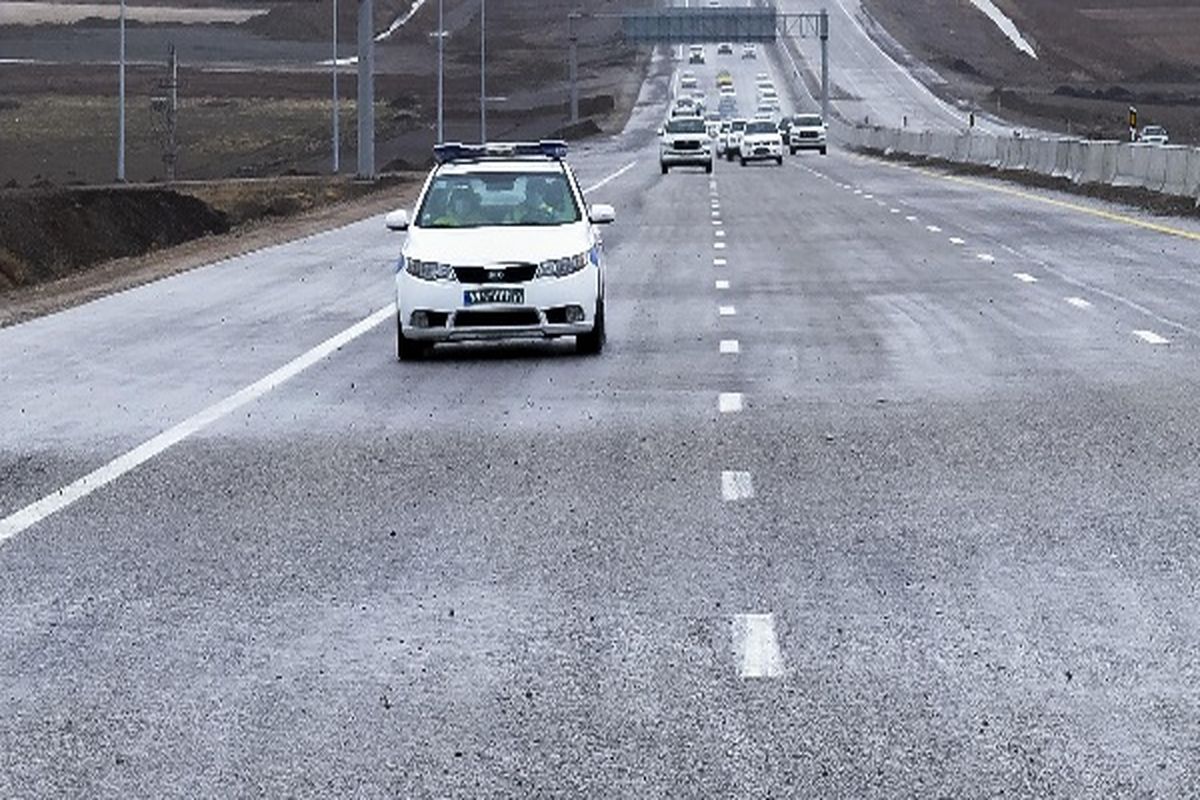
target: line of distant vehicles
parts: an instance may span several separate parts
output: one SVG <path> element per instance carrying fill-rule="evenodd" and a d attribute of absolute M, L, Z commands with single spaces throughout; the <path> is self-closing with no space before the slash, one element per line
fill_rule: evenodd
<path fill-rule="evenodd" d="M 759 72 L 755 78 L 756 99 L 754 113 L 748 117 L 740 115 L 737 95 L 732 74 L 723 68 L 716 77 L 717 108 L 709 111 L 707 95 L 694 71 L 686 70 L 680 74 L 678 92 L 668 113 L 668 117 L 660 131 L 660 167 L 663 175 L 675 166 L 700 166 L 711 174 L 715 158 L 722 157 L 729 161 L 737 160 L 743 166 L 755 161 L 772 161 L 782 166 L 785 150 L 792 155 L 805 150 L 816 150 L 822 155 L 827 154 L 827 127 L 820 114 L 803 113 L 779 117 L 781 107 L 778 92 L 767 72 Z M 691 45 L 689 62 L 693 64 L 697 53 L 703 64 L 704 50 L 703 45 Z M 755 46 L 748 42 L 743 48 L 743 58 L 756 58 Z M 718 45 L 718 54 L 725 48 L 732 54 L 733 44 Z"/>

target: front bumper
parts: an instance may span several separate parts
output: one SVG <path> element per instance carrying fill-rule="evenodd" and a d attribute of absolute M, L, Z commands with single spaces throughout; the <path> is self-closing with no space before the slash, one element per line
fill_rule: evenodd
<path fill-rule="evenodd" d="M 521 338 L 549 338 L 587 333 L 593 330 L 599 295 L 599 269 L 590 265 L 575 275 L 562 278 L 540 278 L 521 283 L 489 284 L 471 284 L 452 281 L 424 281 L 400 271 L 396 277 L 396 307 L 401 330 L 405 338 L 427 342 L 445 342 Z M 519 304 L 494 304 L 464 305 L 464 292 L 480 289 L 523 289 L 525 302 Z"/>
<path fill-rule="evenodd" d="M 674 150 L 666 149 L 660 150 L 660 162 L 668 166 L 681 165 L 706 165 L 712 162 L 712 149 L 705 148 L 700 150 Z"/>
<path fill-rule="evenodd" d="M 817 138 L 793 136 L 789 138 L 789 147 L 796 149 L 820 149 L 826 147 L 826 137 L 821 137 Z"/>
<path fill-rule="evenodd" d="M 739 152 L 740 157 L 746 161 L 761 160 L 772 160 L 782 156 L 783 148 L 777 143 L 770 144 L 744 144 L 740 147 Z"/>

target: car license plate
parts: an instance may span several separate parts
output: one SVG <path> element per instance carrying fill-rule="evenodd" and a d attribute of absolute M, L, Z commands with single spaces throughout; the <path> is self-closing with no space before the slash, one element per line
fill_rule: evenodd
<path fill-rule="evenodd" d="M 759 147 L 755 149 L 755 155 L 764 155 L 768 154 L 768 149 L 763 147 Z"/>
<path fill-rule="evenodd" d="M 484 304 L 524 304 L 524 290 L 519 288 L 490 288 L 488 289 L 470 290 L 464 291 L 464 305 L 468 306 Z"/>

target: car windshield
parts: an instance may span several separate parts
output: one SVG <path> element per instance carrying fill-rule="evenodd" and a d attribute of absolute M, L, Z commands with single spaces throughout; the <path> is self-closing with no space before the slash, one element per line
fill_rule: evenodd
<path fill-rule="evenodd" d="M 756 121 L 750 123 L 746 129 L 746 134 L 753 134 L 776 133 L 777 129 L 774 123 L 768 122 Z"/>
<path fill-rule="evenodd" d="M 1161 127 L 1153 126 L 1149 126 L 1145 128 L 1144 133 L 1146 135 L 1154 135 L 1156 136 L 1165 134 L 1165 130 Z"/>
<path fill-rule="evenodd" d="M 555 226 L 581 221 L 581 212 L 564 173 L 511 173 L 487 172 L 465 175 L 438 175 L 432 181 L 417 216 L 416 226 L 424 228 L 470 228 L 490 226 Z"/>
<path fill-rule="evenodd" d="M 802 116 L 797 116 L 794 120 L 794 124 L 798 126 L 811 127 L 818 127 L 822 125 L 822 120 L 820 116 L 810 115 L 804 115 Z"/>
<path fill-rule="evenodd" d="M 704 121 L 699 118 L 683 118 L 673 120 L 668 123 L 666 127 L 666 132 L 671 134 L 682 133 L 699 133 L 707 131 Z"/>
<path fill-rule="evenodd" d="M 732 121 L 732 130 L 737 131 L 745 131 L 747 124 L 745 120 Z"/>

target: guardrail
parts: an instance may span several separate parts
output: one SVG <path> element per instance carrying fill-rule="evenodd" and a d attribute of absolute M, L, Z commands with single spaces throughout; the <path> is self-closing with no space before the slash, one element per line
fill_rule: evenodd
<path fill-rule="evenodd" d="M 1021 171 L 1068 180 L 1075 184 L 1101 184 L 1119 187 L 1135 187 L 1174 196 L 1192 198 L 1200 207 L 1200 148 L 1175 145 L 1159 145 L 1073 138 L 1004 137 L 983 132 L 919 131 L 891 128 L 838 125 L 837 138 L 848 147 L 1011 171 Z"/>

